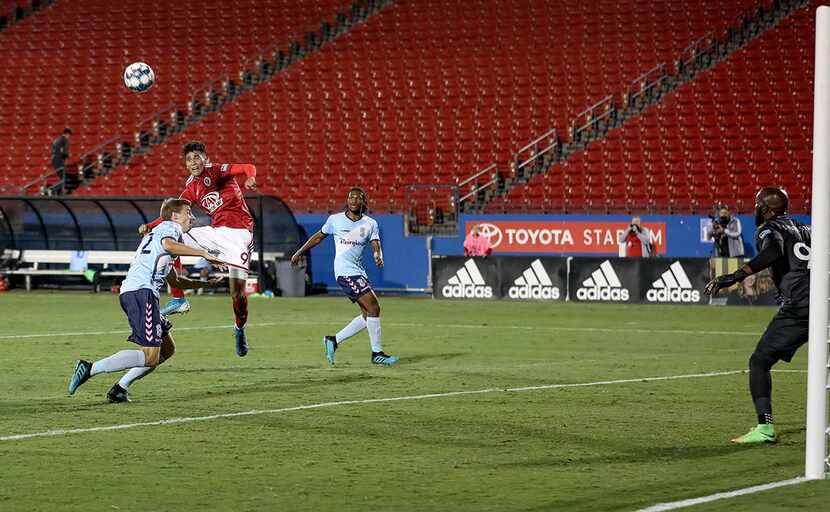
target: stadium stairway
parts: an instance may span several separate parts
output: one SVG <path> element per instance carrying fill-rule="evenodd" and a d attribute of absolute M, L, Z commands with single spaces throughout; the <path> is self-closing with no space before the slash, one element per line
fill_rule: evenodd
<path fill-rule="evenodd" d="M 434 0 L 398 2 L 337 41 L 214 114 L 151 153 L 130 161 L 130 166 L 95 180 L 83 194 L 118 193 L 126 184 L 142 193 L 176 193 L 182 178 L 166 179 L 161 175 L 166 162 L 179 162 L 179 143 L 187 137 L 204 139 L 217 159 L 254 162 L 261 170 L 263 191 L 283 198 L 296 210 L 324 211 L 339 207 L 343 188 L 358 183 L 368 188 L 374 210 L 401 211 L 407 183 L 447 183 L 493 161 L 508 161 L 517 147 L 552 125 L 564 127 L 573 114 L 602 97 L 603 93 L 669 59 L 713 28 L 723 27 L 750 4 L 751 0 L 654 1 L 645 14 L 635 0 L 584 2 L 553 0 L 470 1 Z"/>
<path fill-rule="evenodd" d="M 808 212 L 810 199 L 812 72 L 813 13 L 819 2 L 772 2 L 769 9 L 728 29 L 699 57 L 704 61 L 698 70 L 675 64 L 675 72 L 666 78 L 661 92 L 640 108 L 623 110 L 617 121 L 620 128 L 603 132 L 585 148 L 585 144 L 563 143 L 561 160 L 549 159 L 526 174 L 516 176 L 471 197 L 465 209 L 490 213 L 523 212 L 553 213 L 574 212 L 618 213 L 623 212 L 689 212 L 708 213 L 715 204 L 726 204 L 743 212 L 752 211 L 755 190 L 761 186 L 778 185 L 788 189 L 796 212 Z"/>

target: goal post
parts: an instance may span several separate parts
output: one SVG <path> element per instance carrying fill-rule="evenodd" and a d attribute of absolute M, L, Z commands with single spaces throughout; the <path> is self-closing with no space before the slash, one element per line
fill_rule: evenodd
<path fill-rule="evenodd" d="M 809 325 L 805 473 L 807 479 L 823 479 L 828 473 L 827 447 L 828 423 L 827 405 L 828 381 L 828 303 L 830 299 L 830 6 L 819 6 L 816 12 L 816 25 L 814 95 L 813 166 L 812 176 L 810 308 Z"/>

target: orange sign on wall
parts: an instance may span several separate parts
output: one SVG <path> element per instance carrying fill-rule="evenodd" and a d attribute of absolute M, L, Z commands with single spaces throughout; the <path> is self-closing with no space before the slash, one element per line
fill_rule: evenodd
<path fill-rule="evenodd" d="M 612 221 L 512 221 L 491 220 L 484 222 L 467 221 L 465 227 L 465 237 L 473 224 L 479 225 L 483 235 L 489 237 L 494 254 L 537 253 L 571 253 L 609 255 L 617 255 L 619 251 L 619 241 L 627 230 L 630 224 L 626 222 Z M 643 223 L 643 226 L 651 230 L 658 255 L 666 253 L 666 223 Z"/>

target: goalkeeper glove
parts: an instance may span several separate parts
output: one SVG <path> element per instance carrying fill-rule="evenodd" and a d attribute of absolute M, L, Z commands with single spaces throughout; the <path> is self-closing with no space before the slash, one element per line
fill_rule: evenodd
<path fill-rule="evenodd" d="M 739 282 L 743 281 L 748 275 L 743 269 L 740 269 L 731 274 L 727 274 L 716 277 L 709 282 L 704 289 L 704 293 L 708 295 L 715 295 L 719 290 L 730 287 Z"/>

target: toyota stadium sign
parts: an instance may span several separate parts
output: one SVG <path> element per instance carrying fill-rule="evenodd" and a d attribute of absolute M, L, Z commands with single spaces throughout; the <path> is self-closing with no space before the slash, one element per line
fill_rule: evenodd
<path fill-rule="evenodd" d="M 494 254 L 550 253 L 557 254 L 590 254 L 614 256 L 619 255 L 619 241 L 629 227 L 629 223 L 624 221 L 575 221 L 565 220 L 553 221 L 489 220 L 485 222 L 466 221 L 465 226 L 465 237 L 473 225 L 479 225 L 481 234 L 489 238 Z M 666 224 L 662 222 L 643 222 L 644 226 L 651 230 L 655 239 L 656 253 L 660 255 L 666 253 Z"/>

